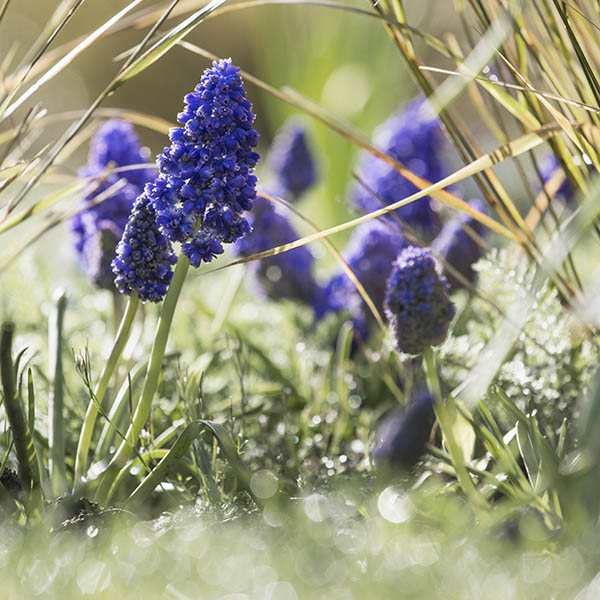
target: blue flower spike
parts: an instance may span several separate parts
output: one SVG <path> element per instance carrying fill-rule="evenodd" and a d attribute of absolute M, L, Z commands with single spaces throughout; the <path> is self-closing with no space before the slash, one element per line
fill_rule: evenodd
<path fill-rule="evenodd" d="M 385 300 L 385 313 L 391 325 L 398 349 L 408 354 L 419 354 L 429 347 L 438 345 L 444 341 L 451 321 L 455 313 L 455 307 L 448 297 L 448 285 L 445 278 L 438 274 L 435 261 L 430 249 L 411 246 L 406 248 L 398 255 L 387 283 L 387 290 Z"/>
<path fill-rule="evenodd" d="M 223 244 L 234 242 L 250 231 L 250 226 L 243 213 L 251 209 L 256 195 L 256 178 L 252 173 L 260 157 L 254 150 L 258 142 L 258 134 L 252 125 L 255 119 L 251 104 L 246 97 L 238 67 L 233 66 L 230 59 L 214 61 L 212 68 L 207 69 L 193 92 L 186 96 L 184 110 L 178 114 L 179 127 L 171 129 L 169 136 L 172 143 L 158 157 L 159 177 L 145 188 L 146 194 L 156 214 L 159 230 L 171 242 L 181 243 L 183 251 L 192 266 L 197 267 L 203 262 L 209 262 L 223 251 Z"/>
<path fill-rule="evenodd" d="M 170 242 L 158 229 L 155 212 L 147 196 L 143 193 L 136 201 L 122 237 L 117 246 L 117 255 L 111 264 L 115 277 L 115 285 L 120 292 L 128 295 L 133 292 L 137 292 L 142 301 L 160 302 L 164 298 L 172 277 L 172 266 L 176 263 L 177 259 Z"/>

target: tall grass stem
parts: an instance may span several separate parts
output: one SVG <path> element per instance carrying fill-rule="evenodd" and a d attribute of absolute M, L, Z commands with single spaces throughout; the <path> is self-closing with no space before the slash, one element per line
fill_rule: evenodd
<path fill-rule="evenodd" d="M 74 487 L 78 486 L 85 474 L 87 467 L 87 462 L 91 439 L 98 413 L 110 380 L 117 367 L 124 348 L 129 338 L 130 332 L 139 303 L 138 295 L 134 292 L 129 299 L 110 354 L 102 372 L 92 398 L 90 400 L 82 428 L 77 449 L 74 476 Z"/>

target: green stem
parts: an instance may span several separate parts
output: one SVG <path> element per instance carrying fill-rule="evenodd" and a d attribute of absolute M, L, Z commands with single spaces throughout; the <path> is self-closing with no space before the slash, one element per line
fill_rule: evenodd
<path fill-rule="evenodd" d="M 179 258 L 165 299 L 162 308 L 140 399 L 125 437 L 104 473 L 102 474 L 100 484 L 96 493 L 96 501 L 103 505 L 108 500 L 115 476 L 126 463 L 132 454 L 150 414 L 152 400 L 156 392 L 169 333 L 175 310 L 185 278 L 189 269 L 189 260 L 182 254 Z"/>
<path fill-rule="evenodd" d="M 51 485 L 53 493 L 58 496 L 65 492 L 68 485 L 67 480 L 65 458 L 64 413 L 64 399 L 62 353 L 62 335 L 64 316 L 67 302 L 66 293 L 60 292 L 55 298 L 54 306 L 49 325 L 49 367 L 50 381 L 49 412 L 50 418 L 48 436 L 50 455 L 49 468 Z"/>
<path fill-rule="evenodd" d="M 137 293 L 133 293 L 129 298 L 126 309 L 120 324 L 111 353 L 104 367 L 93 395 L 88 406 L 79 439 L 76 456 L 74 476 L 74 489 L 78 486 L 86 471 L 89 451 L 92 435 L 97 416 L 111 377 L 117 366 L 124 348 L 128 340 L 139 302 Z"/>
<path fill-rule="evenodd" d="M 485 499 L 477 489 L 473 483 L 466 467 L 462 452 L 454 436 L 452 419 L 449 409 L 449 404 L 452 400 L 449 397 L 448 402 L 444 402 L 437 370 L 435 358 L 432 348 L 428 346 L 423 353 L 425 371 L 428 387 L 434 399 L 434 409 L 442 433 L 448 447 L 449 454 L 456 473 L 457 478 L 465 494 L 471 501 L 476 512 L 481 516 L 481 509 L 487 508 L 487 503 Z"/>

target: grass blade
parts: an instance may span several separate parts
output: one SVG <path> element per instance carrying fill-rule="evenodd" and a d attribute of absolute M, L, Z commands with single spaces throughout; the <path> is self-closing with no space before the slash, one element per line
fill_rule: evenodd
<path fill-rule="evenodd" d="M 49 418 L 48 440 L 50 451 L 50 459 L 49 463 L 50 477 L 53 492 L 57 497 L 67 490 L 67 480 L 65 458 L 65 424 L 62 353 L 63 349 L 63 324 L 67 301 L 66 294 L 62 291 L 56 295 L 49 325 L 49 373 L 50 391 L 48 403 Z"/>
<path fill-rule="evenodd" d="M 26 101 L 44 85 L 53 78 L 72 62 L 75 58 L 89 47 L 109 29 L 140 3 L 143 0 L 134 0 L 129 4 L 83 40 L 52 67 L 32 85 L 14 102 L 11 102 L 16 90 L 13 91 L 0 107 L 0 119 L 6 119 L 12 114 Z"/>
<path fill-rule="evenodd" d="M 176 27 L 171 30 L 155 43 L 150 49 L 124 69 L 117 77 L 113 85 L 114 89 L 143 71 L 159 59 L 188 34 L 210 14 L 228 0 L 211 0 L 207 5 L 186 19 Z"/>
<path fill-rule="evenodd" d="M 2 325 L 0 337 L 0 374 L 4 395 L 5 410 L 11 430 L 18 463 L 20 480 L 27 497 L 27 502 L 33 510 L 41 507 L 42 501 L 40 485 L 40 475 L 38 469 L 35 449 L 32 436 L 28 426 L 15 383 L 14 367 L 12 359 L 12 343 L 14 332 L 14 325 L 8 321 Z"/>

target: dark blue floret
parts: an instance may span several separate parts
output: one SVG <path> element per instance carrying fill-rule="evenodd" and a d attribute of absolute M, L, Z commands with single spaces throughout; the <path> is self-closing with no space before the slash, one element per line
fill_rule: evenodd
<path fill-rule="evenodd" d="M 541 158 L 539 165 L 540 173 L 542 177 L 544 184 L 546 184 L 560 167 L 560 163 L 554 154 L 548 153 Z M 574 192 L 567 177 L 565 177 L 563 182 L 557 191 L 555 195 L 561 197 L 566 203 L 570 203 L 574 197 Z"/>
<path fill-rule="evenodd" d="M 287 298 L 313 305 L 320 294 L 320 290 L 313 276 L 314 257 L 306 245 L 293 250 L 260 260 L 256 264 L 255 271 L 256 277 L 263 291 L 271 298 Z M 291 242 L 301 237 L 284 214 L 269 201 L 260 197 L 256 199 L 251 217 L 253 229 L 251 233 L 239 241 L 236 248 L 241 255 L 248 256 L 281 245 Z"/>
<path fill-rule="evenodd" d="M 420 354 L 426 347 L 440 344 L 446 337 L 449 325 L 455 313 L 455 307 L 448 297 L 446 279 L 438 274 L 435 262 L 429 249 L 412 246 L 404 249 L 394 263 L 392 271 L 387 283 L 387 290 L 385 300 L 385 313 L 392 327 L 398 349 L 409 354 Z"/>
<path fill-rule="evenodd" d="M 475 272 L 471 266 L 481 257 L 482 251 L 481 245 L 468 230 L 470 229 L 476 236 L 483 237 L 486 231 L 482 224 L 463 212 L 459 217 L 453 219 L 444 225 L 442 230 L 432 244 L 432 248 L 447 262 L 471 283 L 475 280 Z M 446 276 L 452 289 L 461 287 L 461 282 L 446 270 Z M 481 212 L 485 212 L 482 201 L 476 200 L 470 203 L 472 207 Z"/>
<path fill-rule="evenodd" d="M 391 411 L 384 418 L 377 426 L 372 457 L 377 467 L 382 468 L 388 467 L 394 469 L 405 471 L 411 471 L 425 451 L 435 419 L 435 414 L 433 408 L 433 399 L 425 387 L 413 394 L 410 406 L 406 409 L 399 407 Z"/>
<path fill-rule="evenodd" d="M 357 227 L 342 255 L 375 304 L 379 311 L 383 311 L 383 307 L 387 279 L 392 269 L 393 262 L 406 243 L 404 238 L 393 226 L 375 220 L 371 220 Z M 319 317 L 329 312 L 349 311 L 353 316 L 356 330 L 365 332 L 370 313 L 357 291 L 354 283 L 345 272 L 339 272 L 328 282 L 315 310 Z"/>
<path fill-rule="evenodd" d="M 117 254 L 112 263 L 112 269 L 115 276 L 115 285 L 120 292 L 128 295 L 135 291 L 142 301 L 160 302 L 165 295 L 172 276 L 172 267 L 177 259 L 170 242 L 158 229 L 155 212 L 147 196 L 143 193 L 135 202 L 122 237 L 117 246 Z"/>
<path fill-rule="evenodd" d="M 437 182 L 450 173 L 443 156 L 444 138 L 439 119 L 431 115 L 426 104 L 420 97 L 407 103 L 400 111 L 393 115 L 376 129 L 374 136 L 375 145 L 389 153 L 403 165 L 419 176 L 431 182 Z M 388 164 L 368 153 L 360 162 L 358 171 L 366 186 L 376 194 L 372 193 L 362 185 L 357 184 L 354 191 L 354 202 L 363 212 L 370 212 L 403 199 L 417 192 L 417 188 Z M 425 241 L 429 241 L 435 237 L 441 228 L 441 221 L 437 212 L 431 205 L 430 197 L 424 197 L 397 210 L 396 214 L 410 226 L 418 231 Z"/>
<path fill-rule="evenodd" d="M 305 129 L 299 125 L 291 124 L 282 129 L 277 135 L 272 145 L 269 159 L 271 167 L 278 180 L 278 184 L 294 198 L 298 197 L 314 184 L 316 177 L 315 164 L 307 140 Z"/>
<path fill-rule="evenodd" d="M 156 214 L 160 230 L 170 241 L 183 243 L 182 250 L 193 266 L 210 261 L 223 251 L 223 244 L 233 242 L 248 233 L 250 226 L 242 214 L 251 208 L 256 195 L 256 177 L 251 174 L 260 156 L 252 149 L 258 144 L 258 133 L 251 127 L 255 119 L 250 102 L 246 98 L 238 68 L 229 59 L 214 62 L 212 68 L 206 70 L 194 91 L 186 96 L 184 110 L 178 114 L 179 127 L 171 129 L 169 136 L 172 143 L 158 157 L 160 176 L 145 188 Z"/>
<path fill-rule="evenodd" d="M 155 176 L 154 169 L 142 168 L 111 174 L 105 177 L 97 188 L 83 200 L 89 206 L 72 218 L 70 224 L 74 239 L 75 248 L 81 259 L 81 263 L 91 280 L 100 287 L 112 288 L 112 276 L 110 265 L 115 253 L 115 247 L 126 225 L 131 208 L 136 198 L 143 190 L 143 186 Z M 92 139 L 87 165 L 79 171 L 79 178 L 102 176 L 109 166 L 124 167 L 147 162 L 147 154 L 141 147 L 132 125 L 127 122 L 114 119 L 106 122 L 100 127 Z M 124 184 L 117 191 L 97 205 L 93 205 L 94 199 L 116 183 L 124 179 Z M 98 252 L 105 252 L 106 256 L 100 256 Z M 114 233 L 114 244 L 110 242 Z"/>

